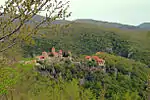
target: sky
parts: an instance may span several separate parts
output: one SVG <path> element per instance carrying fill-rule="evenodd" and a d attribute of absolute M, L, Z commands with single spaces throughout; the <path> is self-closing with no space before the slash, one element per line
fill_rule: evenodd
<path fill-rule="evenodd" d="M 72 13 L 72 15 L 69 19 L 69 20 L 82 19 L 91 19 L 103 21 L 115 22 L 125 24 L 134 25 L 138 25 L 144 22 L 150 22 L 150 0 L 70 0 L 70 6 L 69 11 L 73 12 Z M 0 0 L 0 4 L 4 4 L 4 1 L 6 0 Z"/>

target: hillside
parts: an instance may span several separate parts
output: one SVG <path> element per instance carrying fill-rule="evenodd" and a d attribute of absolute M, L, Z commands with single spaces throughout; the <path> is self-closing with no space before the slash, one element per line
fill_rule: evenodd
<path fill-rule="evenodd" d="M 33 17 L 27 24 L 31 25 L 32 23 L 34 26 L 35 23 L 40 22 L 44 19 L 46 18 L 46 17 L 39 15 L 37 15 Z M 70 22 L 66 20 L 56 20 L 51 22 L 53 24 L 64 24 Z M 46 22 L 42 24 L 42 26 L 46 26 Z"/>
<path fill-rule="evenodd" d="M 55 48 L 69 49 L 75 53 L 78 54 L 92 54 L 95 52 L 99 51 L 103 51 L 113 54 L 111 53 L 116 54 L 121 56 L 133 59 L 144 62 L 144 63 L 149 64 L 150 56 L 146 56 L 150 54 L 149 39 L 148 35 L 149 33 L 148 31 L 140 30 L 123 30 L 119 28 L 108 28 L 92 24 L 77 22 L 72 22 L 69 27 L 63 27 L 59 24 L 53 26 L 57 28 L 52 29 L 49 27 L 42 27 L 40 33 L 44 33 L 45 37 L 43 38 L 35 37 L 36 42 L 35 46 L 29 46 L 24 48 L 26 56 L 28 55 L 38 54 L 44 50 L 47 50 L 53 46 L 57 47 Z"/>
<path fill-rule="evenodd" d="M 145 29 L 150 30 L 150 23 L 143 23 L 138 26 L 139 27 Z"/>
<path fill-rule="evenodd" d="M 105 53 L 97 53 L 92 56 L 97 56 L 101 58 L 105 59 L 105 66 L 101 66 L 93 65 L 89 64 L 89 61 L 85 60 L 85 55 L 79 56 L 77 58 L 73 58 L 73 61 L 79 62 L 80 64 L 71 61 L 66 59 L 66 61 L 62 60 L 59 63 L 55 60 L 60 58 L 56 57 L 52 57 L 49 59 L 38 61 L 40 64 L 40 66 L 36 64 L 29 60 L 28 61 L 32 64 L 26 64 L 20 63 L 10 66 L 12 67 L 5 67 L 0 69 L 1 75 L 3 78 L 0 82 L 1 87 L 0 88 L 0 94 L 4 94 L 4 93 L 8 92 L 7 98 L 15 99 L 13 100 L 27 99 L 31 99 L 38 100 L 42 99 L 47 100 L 51 99 L 54 100 L 61 100 L 57 98 L 65 100 L 71 100 L 68 98 L 72 98 L 74 100 L 80 100 L 80 98 L 84 98 L 84 100 L 89 100 L 91 99 L 98 100 L 101 98 L 105 98 L 105 100 L 114 100 L 117 98 L 120 100 L 146 100 L 147 96 L 147 76 L 150 70 L 145 64 L 131 60 L 121 57 L 112 55 Z M 16 90 L 12 92 L 12 91 L 7 88 L 10 87 Z M 86 69 L 94 68 L 96 70 L 86 70 Z M 12 76 L 9 75 L 10 71 Z M 2 82 L 5 81 L 5 84 Z M 101 70 L 105 69 L 105 71 Z"/>
<path fill-rule="evenodd" d="M 89 19 L 78 19 L 76 20 L 75 21 L 75 22 L 86 23 L 92 24 L 104 27 L 109 28 L 116 28 L 125 29 L 123 30 L 128 29 L 126 30 L 131 29 L 136 30 L 140 30 L 143 28 L 140 29 L 140 28 L 136 26 L 126 25 L 118 23 L 107 22 L 105 21 L 100 21 Z"/>
<path fill-rule="evenodd" d="M 16 100 L 31 100 L 29 99 L 37 100 L 41 100 L 41 98 L 45 100 L 51 99 L 52 100 L 70 100 L 70 98 L 74 100 L 78 100 L 82 99 L 87 100 L 93 99 L 94 100 L 98 100 L 101 98 L 105 98 L 105 100 L 146 100 L 148 93 L 147 89 L 148 87 L 148 75 L 150 71 L 149 67 L 150 61 L 149 32 L 144 30 L 123 30 L 119 28 L 105 27 L 88 23 L 74 22 L 67 27 L 63 27 L 62 24 L 55 24 L 47 27 L 43 26 L 39 32 L 44 35 L 44 37 L 34 36 L 35 44 L 31 45 L 22 44 L 23 53 L 25 58 L 34 60 L 21 61 L 13 65 L 10 65 L 10 67 L 4 66 L 0 69 L 0 77 L 4 77 L 0 79 L 0 94 L 3 94 L 2 97 L 9 98 Z M 35 57 L 41 55 L 42 51 L 50 52 L 50 49 L 54 46 L 58 50 L 60 49 L 66 52 L 69 50 L 72 52 L 72 56 L 73 62 L 67 59 L 52 58 L 40 61 L 36 60 L 35 62 Z M 97 56 L 105 61 L 104 67 L 97 65 L 94 60 L 90 61 L 85 60 L 85 56 Z M 95 54 L 95 53 L 100 51 L 100 53 Z M 18 56 L 18 53 L 15 55 Z M 54 28 L 51 27 L 54 26 Z"/>
<path fill-rule="evenodd" d="M 0 74 L 0 100 L 150 100 L 150 22 L 140 22 L 140 25 L 133 25 L 142 20 L 146 20 L 147 10 L 146 2 L 142 3 L 139 1 L 128 2 L 106 1 L 92 1 L 82 0 L 82 2 L 78 0 L 7 0 L 1 0 L 0 3 Z M 118 22 L 132 23 L 131 25 Z M 80 19 L 68 20 L 73 18 L 78 18 Z M 87 18 L 95 18 L 93 19 L 85 19 Z M 104 19 L 102 20 L 94 20 L 96 19 Z M 112 21 L 116 20 L 116 22 Z"/>
<path fill-rule="evenodd" d="M 138 30 L 136 31 L 145 30 L 150 30 L 149 27 L 150 29 L 150 23 L 146 22 L 136 26 L 132 25 L 123 24 L 119 23 L 104 21 L 95 20 L 91 19 L 78 19 L 70 21 L 68 20 L 56 20 L 50 23 L 55 24 L 65 24 L 71 22 L 69 23 L 74 22 L 85 24 L 89 24 L 96 25 L 101 27 L 110 28 L 115 28 L 125 30 Z M 26 23 L 30 25 L 35 25 L 35 23 L 40 22 L 44 19 L 46 18 L 46 17 L 39 15 L 35 15 L 31 20 Z M 46 26 L 46 23 L 43 23 L 42 26 Z M 7 16 L 9 15 L 5 16 L 6 17 L 9 17 Z M 14 21 L 17 22 L 17 20 Z M 3 17 L 4 17 L 4 16 L 0 16 Z"/>
<path fill-rule="evenodd" d="M 96 25 L 107 28 L 117 28 L 125 30 L 146 30 L 144 29 L 149 30 L 150 27 L 148 26 L 150 26 L 149 23 L 143 23 L 137 26 L 129 25 L 118 23 L 104 21 L 100 21 L 91 19 L 77 19 L 72 21 L 66 20 L 57 20 L 51 23 L 56 24 L 62 24 L 70 22 L 74 22 L 83 23 Z M 46 17 L 39 15 L 37 15 L 33 17 L 32 20 L 29 21 L 28 24 L 33 24 L 33 22 L 40 22 Z M 42 25 L 45 26 L 45 24 Z"/>

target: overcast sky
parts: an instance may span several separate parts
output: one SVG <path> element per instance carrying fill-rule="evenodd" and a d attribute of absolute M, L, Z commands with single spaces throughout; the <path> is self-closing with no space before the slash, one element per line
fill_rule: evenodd
<path fill-rule="evenodd" d="M 72 20 L 81 18 L 88 19 L 102 20 L 105 21 L 117 22 L 125 24 L 137 25 L 142 23 L 145 22 L 150 22 L 150 0 L 69 0 L 71 1 L 70 6 L 70 11 L 72 12 L 72 16 L 68 19 Z M 0 4 L 3 4 L 5 0 L 0 0 Z"/>

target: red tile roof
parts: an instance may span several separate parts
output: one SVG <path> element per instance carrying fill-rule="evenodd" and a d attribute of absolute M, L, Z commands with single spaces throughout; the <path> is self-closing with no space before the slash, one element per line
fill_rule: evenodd
<path fill-rule="evenodd" d="M 58 52 L 62 54 L 62 50 L 58 50 L 60 51 Z"/>
<path fill-rule="evenodd" d="M 90 59 L 92 57 L 90 56 L 86 56 L 85 59 Z"/>
<path fill-rule="evenodd" d="M 42 56 L 39 56 L 40 59 L 44 59 L 46 57 Z"/>
<path fill-rule="evenodd" d="M 97 56 L 93 56 L 91 57 L 95 60 L 98 60 L 100 58 Z"/>
<path fill-rule="evenodd" d="M 102 63 L 103 61 L 103 59 L 98 59 L 97 62 Z"/>

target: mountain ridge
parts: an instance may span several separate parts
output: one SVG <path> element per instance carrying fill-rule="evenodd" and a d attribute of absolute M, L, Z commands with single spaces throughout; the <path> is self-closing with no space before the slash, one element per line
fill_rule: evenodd
<path fill-rule="evenodd" d="M 150 22 L 145 22 L 141 24 L 140 23 L 139 27 L 145 29 L 149 29 L 150 31 Z"/>
<path fill-rule="evenodd" d="M 108 28 L 106 27 L 111 28 L 116 28 L 134 30 L 150 30 L 150 22 L 144 22 L 136 26 L 137 25 L 131 25 L 120 23 L 115 22 L 103 21 L 91 19 L 88 19 L 84 18 L 86 19 L 82 19 L 68 20 L 56 20 L 53 22 L 51 23 L 56 24 L 63 24 L 67 22 L 71 22 L 82 23 L 92 24 L 105 27 Z M 32 20 L 38 22 L 42 21 L 42 20 L 44 17 L 45 16 L 37 15 L 33 17 Z M 28 22 L 31 23 L 33 22 Z"/>
<path fill-rule="evenodd" d="M 113 28 L 128 29 L 133 29 L 144 30 L 147 29 L 145 30 L 150 29 L 150 23 L 146 22 L 143 23 L 136 26 L 137 25 L 131 25 L 119 23 L 116 22 L 102 21 L 91 19 L 77 19 L 73 21 L 76 21 L 74 22 L 86 23 L 95 24 L 101 26 L 108 27 L 108 28 L 112 27 Z"/>

